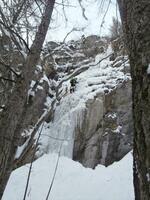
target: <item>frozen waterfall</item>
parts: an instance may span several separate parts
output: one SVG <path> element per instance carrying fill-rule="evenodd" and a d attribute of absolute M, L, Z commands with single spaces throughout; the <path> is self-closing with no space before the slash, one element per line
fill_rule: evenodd
<path fill-rule="evenodd" d="M 56 107 L 54 115 L 54 120 L 48 124 L 44 124 L 44 130 L 42 131 L 42 135 L 40 143 L 42 144 L 40 148 L 40 151 L 50 153 L 48 152 L 54 153 L 58 153 L 62 156 L 66 156 L 67 157 L 72 158 L 74 142 L 74 137 L 75 129 L 78 125 L 78 127 L 82 125 L 82 121 L 85 108 L 85 106 L 84 102 L 80 101 L 81 99 L 75 94 L 69 94 L 69 95 L 62 99 L 60 104 Z"/>

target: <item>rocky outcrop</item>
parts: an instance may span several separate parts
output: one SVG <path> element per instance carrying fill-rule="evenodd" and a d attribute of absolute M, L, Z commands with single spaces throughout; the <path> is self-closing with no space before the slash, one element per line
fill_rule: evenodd
<path fill-rule="evenodd" d="M 107 43 L 105 41 L 101 40 L 102 39 L 98 36 L 96 35 L 92 35 L 85 38 L 82 38 L 82 46 L 83 52 L 86 56 L 91 57 L 95 57 L 95 55 L 102 53 L 104 53 L 105 49 L 106 51 Z"/>
<path fill-rule="evenodd" d="M 122 54 L 120 48 L 121 43 L 117 40 L 111 43 L 115 53 L 110 56 L 109 62 L 104 64 L 105 69 L 102 69 L 103 73 L 99 75 L 99 70 L 97 70 L 96 75 L 87 81 L 88 87 L 93 87 L 93 91 L 99 88 L 103 87 L 101 92 L 96 93 L 96 95 L 86 101 L 86 108 L 82 114 L 82 119 L 78 119 L 74 130 L 69 130 L 74 132 L 74 138 L 73 159 L 81 162 L 84 166 L 94 168 L 98 163 L 107 166 L 120 159 L 132 149 L 132 127 L 131 96 L 131 79 L 122 77 L 116 77 L 116 74 L 113 75 L 113 69 L 130 77 L 130 68 L 127 57 Z M 46 69 L 51 65 L 55 68 L 59 79 L 59 72 L 63 78 L 68 75 L 81 66 L 90 64 L 94 61 L 97 55 L 103 54 L 108 50 L 109 43 L 97 36 L 93 35 L 94 36 L 83 37 L 78 41 L 71 41 L 67 44 L 57 44 L 49 42 L 48 47 L 53 47 L 50 56 L 45 55 L 45 63 L 47 64 Z M 109 64 L 111 66 L 112 74 L 109 78 L 113 80 L 114 78 L 115 85 L 108 83 L 111 82 L 107 79 L 107 70 Z M 74 100 L 70 95 L 70 105 Z M 56 127 L 61 125 L 54 122 Z M 104 80 L 100 77 L 106 76 Z M 50 130 L 51 132 L 55 132 L 55 130 Z M 51 58 L 51 62 L 47 59 Z M 60 115 L 60 122 L 62 120 Z M 70 129 L 73 129 L 72 125 Z M 116 45 L 118 45 L 116 49 Z"/>
<path fill-rule="evenodd" d="M 84 113 L 84 117 L 82 125 L 76 127 L 75 134 L 74 151 L 73 156 L 74 160 L 80 161 L 84 166 L 94 168 L 98 164 L 102 164 L 107 166 L 115 161 L 119 160 L 127 153 L 132 149 L 132 125 L 131 102 L 131 81 L 129 80 L 123 82 L 118 85 L 116 89 L 112 90 L 109 94 L 98 94 L 93 100 L 89 100 L 86 104 L 86 112 Z"/>
<path fill-rule="evenodd" d="M 21 126 L 23 134 L 22 142 L 20 140 L 20 146 L 28 144 L 28 141 L 31 137 L 30 146 L 26 151 L 25 154 L 17 157 L 18 166 L 30 161 L 34 145 L 36 132 L 42 123 L 37 124 L 45 111 L 52 107 L 47 118 L 42 118 L 47 122 L 43 131 L 43 135 L 44 146 L 42 142 L 42 136 L 39 143 L 40 155 L 47 151 L 58 152 L 59 145 L 60 141 L 64 140 L 65 142 L 62 146 L 62 152 L 71 157 L 73 150 L 73 159 L 81 162 L 84 166 L 93 168 L 98 164 L 109 165 L 115 161 L 119 160 L 132 149 L 132 125 L 131 102 L 131 89 L 130 68 L 127 57 L 119 54 L 115 53 L 113 58 L 108 56 L 111 50 L 108 43 L 97 36 L 90 36 L 86 38 L 82 38 L 78 41 L 71 41 L 66 44 L 51 42 L 48 43 L 44 50 L 42 59 L 36 67 L 34 78 L 31 82 L 31 86 L 28 92 L 27 107 Z M 77 86 L 74 93 L 70 94 L 70 78 L 73 72 L 83 67 L 88 71 L 83 70 L 76 74 L 77 82 Z M 57 98 L 57 88 L 62 80 L 66 80 L 60 85 L 59 90 L 60 98 Z M 106 56 L 107 60 L 104 59 L 104 63 L 96 63 Z M 49 137 L 49 144 L 45 144 L 45 137 Z"/>

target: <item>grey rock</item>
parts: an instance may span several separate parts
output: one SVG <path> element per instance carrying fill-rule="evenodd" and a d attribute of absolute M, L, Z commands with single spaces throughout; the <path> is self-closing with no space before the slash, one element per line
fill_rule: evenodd
<path fill-rule="evenodd" d="M 84 117 L 83 123 L 81 127 L 76 127 L 75 134 L 75 138 L 73 158 L 81 162 L 84 166 L 94 168 L 98 164 L 102 164 L 106 166 L 110 165 L 115 161 L 119 160 L 132 149 L 132 134 L 133 130 L 132 119 L 132 113 L 131 109 L 132 105 L 131 100 L 131 81 L 129 80 L 122 83 L 115 89 L 111 92 L 106 94 L 101 94 L 97 95 L 94 100 L 89 100 L 86 106 L 87 108 Z"/>

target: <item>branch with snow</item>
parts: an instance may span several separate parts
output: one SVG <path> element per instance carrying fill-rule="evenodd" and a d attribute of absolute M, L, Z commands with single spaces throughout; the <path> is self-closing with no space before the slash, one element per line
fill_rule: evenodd
<path fill-rule="evenodd" d="M 52 103 L 50 108 L 43 113 L 43 114 L 35 125 L 31 133 L 30 134 L 30 139 L 29 137 L 28 142 L 24 148 L 20 154 L 19 158 L 16 158 L 14 161 L 15 167 L 16 165 L 19 166 L 20 164 L 26 157 L 32 148 L 36 139 L 35 140 L 35 136 L 38 130 L 42 123 L 44 123 L 47 119 L 48 118 L 52 115 L 53 111 L 56 101 L 56 99 L 54 99 Z"/>

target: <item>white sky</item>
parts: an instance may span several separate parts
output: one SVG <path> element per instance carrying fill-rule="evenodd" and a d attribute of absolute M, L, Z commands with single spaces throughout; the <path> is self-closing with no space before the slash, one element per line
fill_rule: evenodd
<path fill-rule="evenodd" d="M 66 16 L 68 20 L 66 23 L 65 18 L 63 14 L 62 7 L 63 6 L 57 5 L 53 15 L 53 18 L 54 22 L 51 26 L 52 29 L 48 32 L 47 39 L 47 40 L 51 41 L 49 40 L 63 41 L 64 38 L 68 32 L 74 28 L 80 28 L 85 27 L 85 30 L 80 32 L 74 32 L 68 36 L 67 40 L 74 39 L 79 39 L 83 34 L 87 36 L 92 34 L 101 35 L 107 34 L 109 31 L 109 27 L 112 21 L 112 17 L 115 16 L 116 18 L 116 5 L 115 0 L 113 0 L 110 6 L 106 16 L 105 18 L 105 22 L 100 32 L 100 26 L 102 22 L 102 20 L 106 11 L 108 3 L 109 0 L 106 0 L 102 11 L 100 8 L 100 0 L 83 0 L 84 4 L 83 5 L 85 9 L 86 9 L 85 14 L 88 19 L 89 20 L 85 20 L 82 15 L 82 12 L 79 6 L 78 0 L 72 0 L 70 5 L 72 5 L 72 7 L 66 7 L 65 10 Z M 61 0 L 56 1 L 61 3 Z M 55 26 L 53 26 L 54 23 Z"/>

